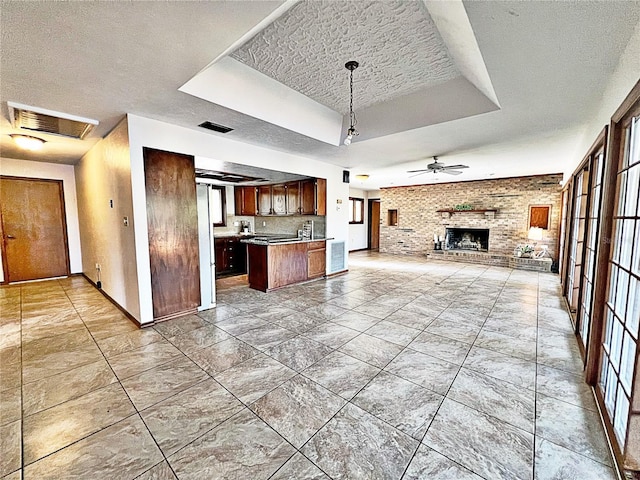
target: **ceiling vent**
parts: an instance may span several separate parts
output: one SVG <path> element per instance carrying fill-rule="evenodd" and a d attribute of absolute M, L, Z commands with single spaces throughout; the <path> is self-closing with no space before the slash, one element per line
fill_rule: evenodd
<path fill-rule="evenodd" d="M 11 122 L 14 128 L 19 129 L 56 135 L 83 140 L 86 136 L 99 122 L 96 120 L 75 116 L 60 112 L 53 111 L 12 102 L 7 102 Z"/>
<path fill-rule="evenodd" d="M 228 127 L 221 125 L 213 123 L 213 122 L 206 121 L 198 125 L 203 128 L 204 128 L 221 133 L 227 133 L 233 130 L 233 128 Z"/>

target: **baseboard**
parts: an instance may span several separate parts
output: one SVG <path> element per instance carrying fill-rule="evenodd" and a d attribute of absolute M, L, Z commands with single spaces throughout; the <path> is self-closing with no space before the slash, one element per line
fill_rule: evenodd
<path fill-rule="evenodd" d="M 350 271 L 347 269 L 340 271 L 331 273 L 326 275 L 325 278 L 329 278 L 345 274 L 346 274 Z"/>
<path fill-rule="evenodd" d="M 74 274 L 72 275 L 77 276 L 82 276 L 97 290 L 108 300 L 117 308 L 130 320 L 134 323 L 140 328 L 151 326 L 155 323 L 153 322 L 147 323 L 143 325 L 134 317 L 117 302 L 111 297 L 102 289 L 97 287 L 96 283 L 91 279 L 84 273 Z"/>

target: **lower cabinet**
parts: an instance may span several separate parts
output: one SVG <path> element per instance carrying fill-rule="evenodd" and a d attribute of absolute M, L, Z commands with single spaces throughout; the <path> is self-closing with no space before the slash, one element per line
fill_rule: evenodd
<path fill-rule="evenodd" d="M 326 274 L 326 241 L 308 242 L 307 263 L 307 277 L 310 279 L 320 277 Z"/>
<path fill-rule="evenodd" d="M 231 275 L 247 274 L 247 248 L 246 244 L 240 242 L 240 237 L 230 237 L 228 238 L 215 238 L 215 267 L 216 275 L 220 276 Z"/>
<path fill-rule="evenodd" d="M 267 291 L 321 277 L 325 275 L 325 253 L 326 249 L 325 241 L 313 241 L 311 242 L 297 242 L 285 244 L 273 244 L 267 245 L 248 243 L 249 287 L 263 291 Z"/>

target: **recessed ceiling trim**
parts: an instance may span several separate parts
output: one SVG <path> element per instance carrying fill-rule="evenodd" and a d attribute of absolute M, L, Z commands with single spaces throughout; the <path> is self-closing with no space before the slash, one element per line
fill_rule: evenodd
<path fill-rule="evenodd" d="M 215 63 L 180 87 L 180 91 L 268 122 L 321 141 L 337 146 L 340 142 L 343 115 L 261 73 L 231 58 L 227 57 Z"/>
<path fill-rule="evenodd" d="M 31 132 L 38 132 L 79 139 L 84 139 L 86 136 L 99 122 L 96 120 L 23 104 L 15 102 L 7 101 L 9 116 L 13 127 L 20 130 L 27 130 Z"/>
<path fill-rule="evenodd" d="M 423 1 L 447 48 L 449 53 L 460 72 L 484 95 L 498 107 L 500 106 L 490 78 L 481 52 L 464 6 L 461 0 L 449 0 L 445 2 L 434 0 L 423 0 Z"/>

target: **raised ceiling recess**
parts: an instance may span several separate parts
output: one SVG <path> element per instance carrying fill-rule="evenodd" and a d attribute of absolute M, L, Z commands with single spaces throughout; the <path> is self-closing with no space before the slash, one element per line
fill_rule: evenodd
<path fill-rule="evenodd" d="M 230 50 L 229 55 L 218 59 L 181 88 L 185 92 L 337 146 L 345 123 L 348 127 L 348 77 L 344 75 L 344 62 L 356 57 L 360 64 L 354 90 L 353 104 L 359 120 L 360 141 L 491 111 L 499 107 L 462 3 L 458 8 L 440 9 L 420 1 L 370 1 L 344 2 L 307 0 L 296 3 L 249 39 Z M 233 83 L 235 88 L 212 90 L 211 85 L 219 86 L 221 82 Z"/>

